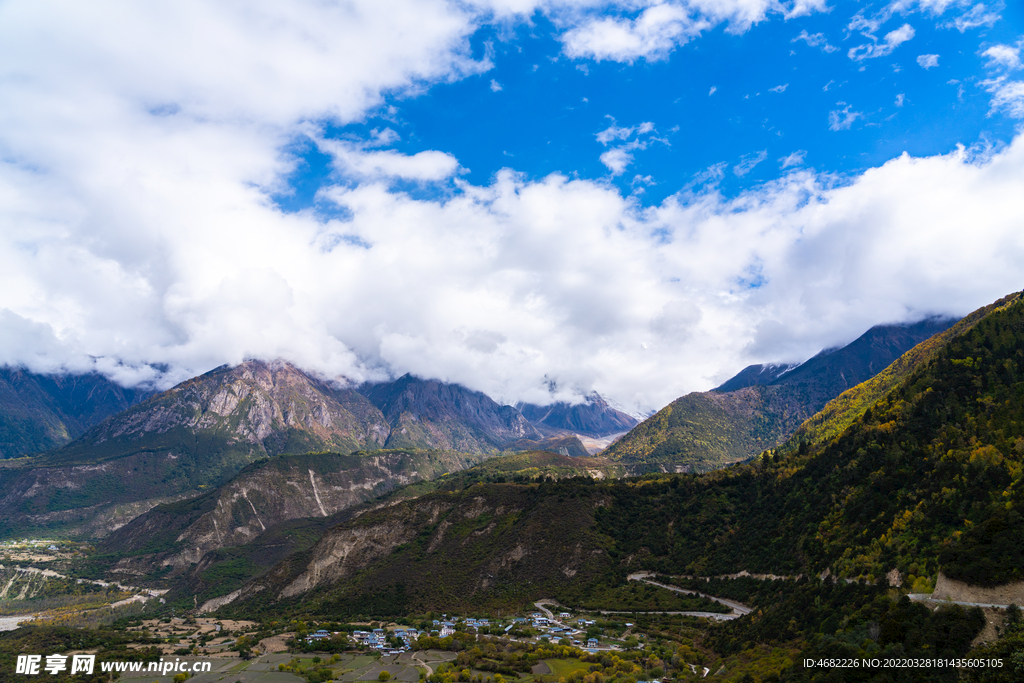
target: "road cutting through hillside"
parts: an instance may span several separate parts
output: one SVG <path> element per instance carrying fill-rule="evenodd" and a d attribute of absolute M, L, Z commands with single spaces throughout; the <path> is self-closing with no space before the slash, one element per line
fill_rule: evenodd
<path fill-rule="evenodd" d="M 748 614 L 752 611 L 750 607 L 738 602 L 706 594 L 695 590 L 682 588 L 654 581 L 649 578 L 652 574 L 648 572 L 638 572 L 627 576 L 628 580 L 639 581 L 663 588 L 677 593 L 695 595 L 709 599 L 730 608 L 732 612 L 728 614 L 723 614 L 699 612 L 663 612 L 661 613 L 687 615 L 705 617 L 721 620 L 732 620 Z"/>
<path fill-rule="evenodd" d="M 649 572 L 639 572 L 627 576 L 628 580 L 639 581 L 660 587 L 677 593 L 695 595 L 715 601 L 731 609 L 730 613 L 718 613 L 694 611 L 665 611 L 643 610 L 592 610 L 602 614 L 632 614 L 636 613 L 678 615 L 712 619 L 722 621 L 733 620 L 750 613 L 752 611 L 750 607 L 738 602 L 717 597 L 694 590 L 686 589 L 657 582 L 647 578 L 653 575 Z M 534 603 L 539 610 L 552 622 L 560 626 L 565 626 L 554 618 L 553 614 L 545 605 L 561 606 L 557 601 L 546 599 Z"/>

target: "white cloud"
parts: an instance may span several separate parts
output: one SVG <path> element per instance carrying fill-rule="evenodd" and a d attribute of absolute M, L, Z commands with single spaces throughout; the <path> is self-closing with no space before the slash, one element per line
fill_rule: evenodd
<path fill-rule="evenodd" d="M 1024 120 L 1024 81 L 1009 80 L 1004 76 L 999 78 L 982 81 L 981 85 L 993 95 L 990 113 L 1001 110 L 1006 112 L 1011 117 Z"/>
<path fill-rule="evenodd" d="M 634 158 L 632 154 L 622 147 L 618 147 L 609 150 L 601 154 L 599 158 L 601 162 L 611 171 L 613 176 L 621 175 L 632 162 Z"/>
<path fill-rule="evenodd" d="M 717 88 L 716 86 L 712 86 L 709 91 L 708 95 L 710 96 L 714 94 L 717 90 Z"/>
<path fill-rule="evenodd" d="M 713 25 L 706 20 L 693 17 L 684 6 L 665 3 L 647 7 L 635 20 L 624 17 L 607 17 L 595 18 L 582 26 L 567 31 L 562 37 L 565 53 L 572 58 L 589 58 L 599 61 L 608 60 L 622 62 L 632 62 L 640 57 L 650 60 L 664 59 L 676 46 L 685 44 Z"/>
<path fill-rule="evenodd" d="M 857 336 L 872 324 L 969 310 L 1017 288 L 1024 251 L 1024 137 L 982 160 L 962 151 L 929 158 L 902 157 L 843 182 L 802 169 L 727 201 L 713 187 L 729 167 L 713 165 L 687 191 L 647 209 L 609 183 L 552 176 L 530 181 L 507 169 L 483 186 L 458 178 L 458 160 L 442 150 L 400 155 L 391 129 L 378 130 L 363 141 L 323 139 L 329 124 L 359 120 L 390 92 L 406 94 L 488 68 L 470 57 L 468 41 L 479 19 L 470 3 L 379 0 L 337 6 L 314 2 L 213 5 L 185 2 L 181 13 L 147 3 L 53 4 L 35 0 L 0 4 L 0 284 L 0 362 L 25 363 L 38 370 L 94 368 L 124 382 L 156 381 L 162 385 L 244 357 L 284 357 L 317 372 L 360 380 L 408 371 L 466 384 L 500 399 L 544 400 L 551 377 L 571 392 L 595 389 L 633 410 L 657 408 L 687 391 L 709 388 L 750 362 L 798 360 Z M 295 167 L 290 144 L 313 139 L 337 164 L 320 200 L 340 217 L 282 212 L 271 199 Z M 654 127 L 637 124 L 629 137 L 611 137 L 604 153 L 629 154 L 628 144 L 655 142 Z M 990 80 L 994 105 L 1013 112 L 1021 99 L 1019 82 Z M 446 183 L 436 199 L 401 192 L 395 178 Z M 536 6 L 508 1 L 489 7 L 500 17 Z"/>
<path fill-rule="evenodd" d="M 584 14 L 585 19 L 566 31 L 561 38 L 565 54 L 571 57 L 632 63 L 636 59 L 657 60 L 664 59 L 676 48 L 698 37 L 702 32 L 722 23 L 728 23 L 727 30 L 733 33 L 743 33 L 753 25 L 765 19 L 769 13 L 778 13 L 788 19 L 828 10 L 825 0 L 792 0 L 788 3 L 775 0 L 619 0 L 608 3 L 582 1 L 581 6 L 611 6 L 623 13 L 614 15 Z"/>
<path fill-rule="evenodd" d="M 969 10 L 947 22 L 944 26 L 948 28 L 955 28 L 962 33 L 968 30 L 985 26 L 990 27 L 994 25 L 1001 17 L 998 10 L 988 7 L 983 3 L 979 3 L 971 5 L 968 3 L 960 3 L 970 6 Z"/>
<path fill-rule="evenodd" d="M 770 88 L 769 87 L 769 91 L 775 93 L 783 93 L 787 89 L 789 84 L 788 83 L 780 85 Z"/>
<path fill-rule="evenodd" d="M 602 145 L 606 145 L 610 142 L 617 140 L 625 140 L 632 136 L 635 129 L 634 127 L 620 127 L 616 126 L 613 119 L 612 125 L 596 134 L 596 138 Z"/>
<path fill-rule="evenodd" d="M 810 46 L 815 47 L 820 47 L 824 52 L 829 53 L 836 52 L 839 48 L 829 44 L 823 33 L 808 34 L 807 30 L 803 30 L 800 34 L 791 40 L 791 42 L 804 41 Z"/>
<path fill-rule="evenodd" d="M 904 105 L 905 97 L 905 93 L 900 93 L 896 95 L 894 103 L 896 107 L 901 107 Z"/>
<path fill-rule="evenodd" d="M 617 141 L 626 142 L 608 150 L 600 155 L 600 161 L 611 171 L 613 176 L 617 176 L 623 173 L 632 162 L 634 158 L 632 151 L 639 149 L 646 149 L 650 142 L 656 141 L 668 144 L 665 139 L 650 137 L 641 140 L 640 136 L 649 135 L 655 131 L 653 122 L 643 122 L 636 126 L 624 127 L 617 126 L 614 119 L 608 116 L 612 122 L 610 126 L 596 134 L 597 141 L 606 146 Z"/>
<path fill-rule="evenodd" d="M 886 34 L 882 43 L 875 41 L 871 35 L 873 42 L 857 46 L 848 50 L 848 57 L 856 61 L 863 61 L 864 59 L 875 58 L 889 55 L 900 45 L 912 39 L 915 35 L 915 31 L 910 24 L 903 24 L 902 26 Z"/>
<path fill-rule="evenodd" d="M 863 117 L 863 112 L 852 111 L 852 106 L 844 102 L 838 102 L 837 106 L 843 106 L 843 109 L 830 111 L 829 116 L 829 129 L 833 131 L 847 130 L 851 128 L 854 122 L 858 119 Z"/>
<path fill-rule="evenodd" d="M 926 70 L 935 67 L 939 65 L 939 54 L 922 54 L 917 57 L 916 60 L 919 65 Z"/>
<path fill-rule="evenodd" d="M 336 168 L 342 175 L 363 180 L 378 180 L 392 178 L 421 181 L 439 181 L 449 178 L 457 172 L 459 167 L 458 161 L 452 155 L 434 150 L 423 151 L 413 155 L 406 155 L 390 150 L 367 151 L 364 146 L 341 140 L 317 138 L 317 143 L 321 150 L 331 155 Z"/>
<path fill-rule="evenodd" d="M 988 67 L 1000 66 L 1013 70 L 1020 69 L 1022 65 L 1020 58 L 1020 47 L 1013 47 L 1001 44 L 997 44 L 987 49 L 981 54 L 989 59 Z"/>
<path fill-rule="evenodd" d="M 500 83 L 498 83 L 495 79 L 491 79 L 490 84 L 490 88 L 492 92 L 498 92 L 504 90 Z"/>
<path fill-rule="evenodd" d="M 807 154 L 807 150 L 799 150 L 779 159 L 780 164 L 780 168 L 784 169 L 803 165 Z"/>
<path fill-rule="evenodd" d="M 761 151 L 743 156 L 738 164 L 733 167 L 733 172 L 736 176 L 741 177 L 747 175 L 755 167 L 767 158 L 768 154 L 766 149 Z"/>

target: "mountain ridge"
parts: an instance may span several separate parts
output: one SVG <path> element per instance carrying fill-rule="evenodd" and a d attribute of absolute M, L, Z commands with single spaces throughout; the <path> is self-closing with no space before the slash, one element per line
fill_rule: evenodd
<path fill-rule="evenodd" d="M 653 470 L 672 471 L 704 471 L 744 461 L 781 444 L 804 422 L 842 392 L 874 376 L 915 345 L 952 326 L 957 321 L 943 318 L 930 318 L 910 325 L 875 326 L 846 346 L 822 352 L 800 365 L 749 366 L 715 390 L 688 394 L 677 399 L 637 426 L 603 452 L 603 456 L 624 462 L 645 463 Z M 723 392 L 722 387 L 737 387 Z"/>
<path fill-rule="evenodd" d="M 38 374 L 18 366 L 2 366 L 0 370 L 0 459 L 29 455 L 63 446 L 106 418 L 140 403 L 156 392 L 143 388 L 125 388 L 97 373 Z"/>

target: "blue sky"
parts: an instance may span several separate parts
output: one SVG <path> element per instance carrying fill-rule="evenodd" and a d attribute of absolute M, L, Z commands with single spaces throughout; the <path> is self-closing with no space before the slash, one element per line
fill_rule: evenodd
<path fill-rule="evenodd" d="M 328 136 L 368 139 L 371 130 L 392 129 L 399 137 L 391 147 L 409 155 L 424 150 L 444 150 L 459 160 L 462 180 L 484 186 L 501 168 L 511 168 L 534 180 L 555 172 L 581 178 L 607 180 L 645 204 L 655 204 L 676 193 L 712 181 L 729 197 L 803 166 L 842 177 L 878 165 L 905 152 L 915 156 L 942 154 L 962 145 L 1003 145 L 1011 140 L 1020 121 L 1003 111 L 992 111 L 992 95 L 983 84 L 993 76 L 985 50 L 995 45 L 1015 45 L 1024 29 L 1024 9 L 1019 5 L 948 4 L 941 14 L 916 5 L 901 12 L 888 10 L 892 2 L 837 2 L 825 10 L 790 19 L 770 14 L 746 31 L 722 22 L 681 45 L 651 54 L 598 59 L 565 55 L 561 29 L 540 11 L 510 26 L 483 26 L 469 38 L 473 57 L 493 64 L 484 72 L 414 94 L 389 94 L 381 107 L 353 125 L 325 127 Z M 296 194 L 280 196 L 281 205 L 293 210 L 315 204 L 313 195 L 330 172 L 328 156 L 307 144 L 293 180 Z M 619 146 L 633 157 L 621 173 L 601 163 L 601 155 Z M 602 144 L 597 137 L 614 126 L 621 134 Z M 893 45 L 890 51 L 885 35 L 904 29 Z M 646 123 L 653 127 L 648 133 L 637 132 Z"/>
<path fill-rule="evenodd" d="M 966 313 L 1021 287 L 1024 240 L 1024 18 L 1020 4 L 986 0 L 296 0 L 63 3 L 56 0 L 10 0 L 0 4 L 0 334 L 0 361 L 42 372 L 99 371 L 123 383 L 165 387 L 224 363 L 282 358 L 330 379 L 356 384 L 411 373 L 465 384 L 504 402 L 576 400 L 595 390 L 634 414 L 656 410 L 686 392 L 712 388 L 750 363 L 804 360 L 823 348 L 849 342 L 873 325 Z"/>

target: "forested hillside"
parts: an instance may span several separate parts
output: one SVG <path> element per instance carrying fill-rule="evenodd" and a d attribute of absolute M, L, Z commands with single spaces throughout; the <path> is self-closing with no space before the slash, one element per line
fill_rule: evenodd
<path fill-rule="evenodd" d="M 770 455 L 754 465 L 701 478 L 684 478 L 647 485 L 644 496 L 632 495 L 626 486 L 615 490 L 616 504 L 603 509 L 598 517 L 603 530 L 616 538 L 616 547 L 669 571 L 712 574 L 730 571 L 819 572 L 827 568 L 843 576 L 878 578 L 895 567 L 905 575 L 934 575 L 940 566 L 947 575 L 984 586 L 1022 579 L 1022 480 L 1024 457 L 1024 301 L 1014 296 L 959 336 L 952 337 L 931 361 L 916 369 L 837 438 L 803 447 L 788 456 Z M 688 533 L 673 532 L 674 524 L 684 524 Z"/>
<path fill-rule="evenodd" d="M 403 590 L 403 600 L 422 607 L 459 599 L 494 605 L 553 594 L 569 601 L 590 587 L 614 584 L 631 571 L 646 569 L 672 574 L 714 575 L 740 571 L 813 575 L 823 572 L 875 582 L 895 568 L 907 583 L 942 572 L 973 584 L 987 586 L 1022 579 L 1022 478 L 1024 458 L 1024 301 L 1012 296 L 951 339 L 836 438 L 800 447 L 789 455 L 770 454 L 754 463 L 705 475 L 653 475 L 644 479 L 601 482 L 590 477 L 531 484 L 496 483 L 429 495 L 351 521 L 329 532 L 307 555 L 295 557 L 272 574 L 264 588 L 284 598 L 314 590 L 335 601 L 367 591 Z M 449 563 L 458 568 L 444 570 L 444 582 L 433 578 Z M 349 547 L 342 555 L 331 548 Z"/>
<path fill-rule="evenodd" d="M 944 318 L 930 318 L 911 325 L 886 325 L 874 327 L 843 348 L 824 351 L 798 366 L 776 365 L 749 367 L 714 391 L 691 393 L 678 399 L 636 427 L 604 452 L 605 457 L 646 466 L 649 471 L 704 471 L 746 460 L 784 442 L 802 423 L 824 407 L 828 401 L 876 375 L 917 344 L 950 327 L 955 321 Z"/>

